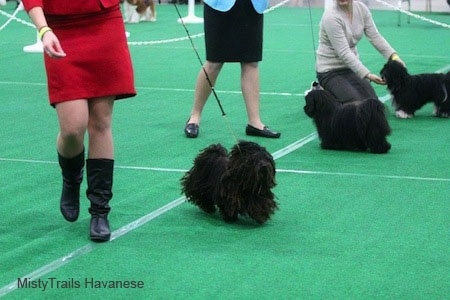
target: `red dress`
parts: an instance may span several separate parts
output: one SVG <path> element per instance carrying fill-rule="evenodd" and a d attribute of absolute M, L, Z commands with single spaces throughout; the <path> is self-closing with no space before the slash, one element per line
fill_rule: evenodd
<path fill-rule="evenodd" d="M 117 99 L 135 96 L 134 78 L 132 64 L 125 34 L 123 19 L 120 9 L 119 0 L 23 0 L 24 7 L 27 11 L 36 6 L 42 6 L 49 26 L 57 36 L 67 57 L 59 59 L 53 59 L 44 54 L 45 67 L 47 75 L 49 99 L 51 105 L 66 101 L 78 99 L 89 99 L 106 96 L 113 96 Z"/>

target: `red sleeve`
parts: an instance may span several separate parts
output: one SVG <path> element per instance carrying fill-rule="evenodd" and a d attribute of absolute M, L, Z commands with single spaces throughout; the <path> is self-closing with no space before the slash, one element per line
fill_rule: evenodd
<path fill-rule="evenodd" d="M 43 6 L 43 4 L 42 0 L 22 0 L 22 1 L 25 11 L 27 11 L 27 12 L 34 7 L 38 6 L 41 7 Z"/>
<path fill-rule="evenodd" d="M 22 0 L 24 8 L 27 12 L 34 7 L 38 6 L 43 7 L 44 13 L 48 14 L 59 15 L 67 15 L 80 14 L 100 12 L 101 10 L 109 8 L 120 4 L 119 0 Z"/>

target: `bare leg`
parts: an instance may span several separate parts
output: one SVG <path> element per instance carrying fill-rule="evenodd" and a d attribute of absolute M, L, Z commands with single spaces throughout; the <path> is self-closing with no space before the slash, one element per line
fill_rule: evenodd
<path fill-rule="evenodd" d="M 56 112 L 57 112 L 60 130 L 57 137 L 57 152 L 66 158 L 73 158 L 84 150 L 84 138 L 88 124 L 88 107 L 87 100 L 75 100 L 73 101 L 63 102 L 56 105 Z"/>
<path fill-rule="evenodd" d="M 280 138 L 280 133 L 270 129 L 262 123 L 260 116 L 260 94 L 259 75 L 258 62 L 245 63 L 241 62 L 241 87 L 246 107 L 248 120 L 248 125 L 246 128 L 246 135 L 265 137 L 268 138 Z"/>
<path fill-rule="evenodd" d="M 63 182 L 60 203 L 60 210 L 65 219 L 70 222 L 76 221 L 79 217 L 80 197 L 80 186 L 83 179 L 83 168 L 85 164 L 84 137 L 87 129 L 88 119 L 88 105 L 86 100 L 78 100 L 65 102 L 56 104 L 56 110 L 58 117 L 60 130 L 58 134 L 56 144 L 57 144 L 58 160 L 61 170 Z"/>
<path fill-rule="evenodd" d="M 241 87 L 246 107 L 248 119 L 248 123 L 254 127 L 259 129 L 263 129 L 264 125 L 261 121 L 259 112 L 260 108 L 260 92 L 259 77 L 258 62 L 252 63 L 241 63 Z"/>
<path fill-rule="evenodd" d="M 112 192 L 114 165 L 114 153 L 112 131 L 112 116 L 114 101 L 114 97 L 104 97 L 100 98 L 92 99 L 88 102 L 89 108 L 89 121 L 88 125 L 89 141 L 89 145 L 88 158 L 86 162 L 87 178 L 87 189 L 86 194 L 91 203 L 89 210 L 91 215 L 90 230 L 90 236 L 91 240 L 100 242 L 109 240 L 111 235 L 109 223 L 107 217 L 110 210 L 109 202 L 113 196 Z"/>
<path fill-rule="evenodd" d="M 114 159 L 114 152 L 112 130 L 112 115 L 114 100 L 113 96 L 101 98 L 93 99 L 88 102 L 89 106 L 89 121 L 88 125 L 89 141 L 89 147 L 88 158 L 93 159 Z"/>
<path fill-rule="evenodd" d="M 191 112 L 190 119 L 188 123 L 195 123 L 199 125 L 202 111 L 212 91 L 210 84 L 206 78 L 205 71 L 207 73 L 212 85 L 214 86 L 217 78 L 221 70 L 223 63 L 217 63 L 206 61 L 203 67 L 199 72 L 197 79 L 195 90 L 194 99 L 194 104 Z"/>

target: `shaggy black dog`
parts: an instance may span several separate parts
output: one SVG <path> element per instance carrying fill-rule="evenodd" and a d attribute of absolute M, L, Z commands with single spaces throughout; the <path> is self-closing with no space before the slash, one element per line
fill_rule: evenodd
<path fill-rule="evenodd" d="M 340 103 L 329 91 L 321 89 L 311 90 L 305 97 L 306 103 L 304 110 L 307 115 L 314 120 L 323 149 L 359 151 L 364 151 L 369 150 L 373 153 L 387 153 L 391 147 L 390 143 L 386 141 L 386 136 L 390 134 L 391 130 L 386 118 L 383 103 L 376 99 L 369 99 L 364 101 L 345 104 Z"/>
<path fill-rule="evenodd" d="M 266 222 L 278 207 L 271 189 L 276 186 L 275 175 L 275 163 L 272 156 L 264 148 L 253 142 L 242 141 L 234 145 L 230 153 L 220 144 L 213 144 L 202 150 L 195 159 L 193 167 L 181 178 L 182 191 L 189 202 L 197 206 L 204 211 L 211 214 L 218 210 L 225 222 L 234 222 L 238 220 L 238 216 L 249 217 L 261 225 Z"/>
<path fill-rule="evenodd" d="M 414 75 L 410 75 L 405 67 L 397 61 L 389 60 L 383 67 L 380 72 L 381 77 L 385 80 L 388 89 L 392 96 L 392 102 L 398 118 L 412 118 L 416 111 L 428 103 L 434 103 L 434 115 L 438 117 L 450 118 L 450 101 L 449 97 L 450 91 L 450 71 L 446 74 L 438 73 L 426 73 Z"/>

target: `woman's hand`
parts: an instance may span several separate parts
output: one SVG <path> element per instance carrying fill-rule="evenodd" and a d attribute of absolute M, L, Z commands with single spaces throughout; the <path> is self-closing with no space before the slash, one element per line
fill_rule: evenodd
<path fill-rule="evenodd" d="M 43 49 L 47 55 L 53 58 L 61 58 L 66 56 L 66 55 L 62 48 L 58 39 L 50 27 L 49 27 L 42 9 L 43 8 L 39 6 L 35 6 L 27 12 L 38 30 L 38 34 L 41 41 L 43 45 Z"/>
<path fill-rule="evenodd" d="M 365 78 L 372 82 L 374 82 L 381 85 L 385 85 L 386 83 L 382 78 L 374 74 L 370 73 L 369 73 Z"/>
<path fill-rule="evenodd" d="M 54 31 L 49 30 L 42 36 L 42 40 L 43 46 L 45 52 L 49 57 L 56 58 L 61 58 L 66 56 L 66 54 L 62 48 L 58 39 L 54 33 L 52 32 Z"/>

